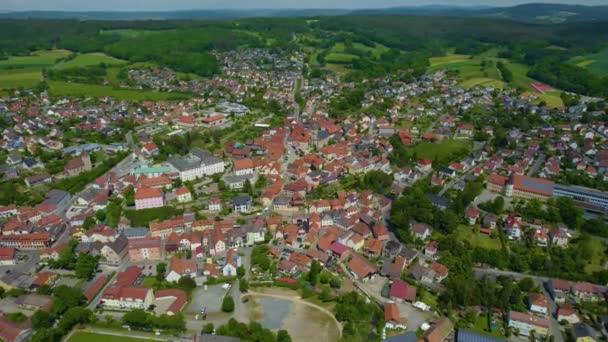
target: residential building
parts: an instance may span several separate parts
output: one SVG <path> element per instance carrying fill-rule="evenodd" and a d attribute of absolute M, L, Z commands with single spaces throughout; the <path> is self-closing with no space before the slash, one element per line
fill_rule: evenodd
<path fill-rule="evenodd" d="M 161 245 L 161 241 L 160 237 L 144 237 L 142 238 L 138 238 L 128 239 L 128 250 L 129 260 L 132 262 L 138 262 L 148 260 L 159 260 L 162 255 Z"/>
<path fill-rule="evenodd" d="M 135 202 L 136 210 L 155 208 L 164 206 L 164 195 L 161 189 L 155 188 L 137 188 L 135 192 Z"/>
<path fill-rule="evenodd" d="M 530 336 L 534 332 L 536 336 L 546 336 L 548 333 L 550 324 L 548 319 L 543 317 L 515 311 L 510 311 L 508 318 L 508 326 L 519 331 L 519 334 L 523 336 Z"/>

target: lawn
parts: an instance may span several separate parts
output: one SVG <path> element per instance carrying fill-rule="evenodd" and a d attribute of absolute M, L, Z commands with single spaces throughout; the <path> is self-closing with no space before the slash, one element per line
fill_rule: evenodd
<path fill-rule="evenodd" d="M 475 331 L 482 334 L 504 339 L 504 337 L 501 333 L 500 328 L 500 321 L 497 327 L 491 329 L 491 331 L 487 331 L 488 329 L 488 319 L 486 313 L 482 313 L 477 316 L 474 326 L 471 329 Z"/>
<path fill-rule="evenodd" d="M 594 54 L 585 55 L 572 58 L 569 62 L 578 66 L 585 68 L 593 73 L 600 75 L 608 75 L 608 48 L 605 48 Z"/>
<path fill-rule="evenodd" d="M 153 340 L 142 337 L 140 338 L 114 335 L 108 335 L 104 334 L 87 332 L 83 331 L 77 331 L 69 338 L 68 342 L 104 342 L 108 341 L 117 342 L 137 342 L 148 341 Z"/>
<path fill-rule="evenodd" d="M 20 67 L 18 68 L 35 67 L 41 67 L 50 66 L 56 63 L 58 59 L 68 56 L 71 52 L 66 50 L 52 50 L 50 51 L 37 51 L 28 56 L 16 56 L 10 57 L 5 60 L 0 60 L 0 69 L 11 68 Z"/>
<path fill-rule="evenodd" d="M 418 144 L 411 149 L 411 153 L 415 153 L 417 159 L 442 160 L 450 159 L 451 156 L 460 154 L 460 152 L 468 152 L 471 148 L 471 144 L 469 141 L 445 139 L 442 141 L 437 143 L 423 142 Z"/>
<path fill-rule="evenodd" d="M 591 261 L 585 268 L 586 272 L 589 273 L 597 272 L 603 270 L 603 265 L 605 257 L 604 252 L 605 247 L 603 241 L 595 239 L 590 241 L 588 245 L 586 245 L 591 251 L 592 256 Z"/>
<path fill-rule="evenodd" d="M 564 105 L 563 101 L 560 96 L 561 91 L 549 91 L 542 94 L 538 94 L 538 97 L 540 101 L 544 101 L 546 102 L 548 106 L 557 108 L 558 107 L 563 107 Z"/>
<path fill-rule="evenodd" d="M 141 284 L 143 286 L 153 287 L 156 283 L 156 278 L 152 276 L 147 276 L 146 278 L 145 276 Z"/>
<path fill-rule="evenodd" d="M 9 89 L 22 87 L 27 88 L 35 87 L 42 79 L 42 71 L 38 68 L 19 68 L 17 69 L 4 69 L 0 70 L 0 89 Z"/>
<path fill-rule="evenodd" d="M 55 69 L 65 69 L 77 67 L 84 67 L 97 65 L 103 63 L 109 65 L 117 65 L 126 63 L 126 61 L 115 58 L 102 53 L 89 53 L 85 54 L 80 54 L 73 59 L 64 63 L 60 63 L 54 66 Z"/>
<path fill-rule="evenodd" d="M 60 97 L 64 96 L 83 97 L 102 97 L 107 96 L 127 100 L 166 100 L 182 98 L 187 98 L 188 94 L 149 91 L 141 90 L 125 89 L 115 88 L 111 86 L 84 84 L 49 80 L 48 83 L 51 96 Z"/>
<path fill-rule="evenodd" d="M 463 241 L 468 241 L 474 246 L 483 248 L 487 249 L 500 250 L 502 247 L 499 239 L 497 238 L 492 239 L 491 237 L 485 234 L 474 232 L 478 231 L 479 225 L 473 226 L 460 225 L 457 227 L 456 234 L 458 240 Z"/>

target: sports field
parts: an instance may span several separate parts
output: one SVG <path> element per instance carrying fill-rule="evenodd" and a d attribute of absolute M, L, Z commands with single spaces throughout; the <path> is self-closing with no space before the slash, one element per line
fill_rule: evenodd
<path fill-rule="evenodd" d="M 138 338 L 125 336 L 115 335 L 110 335 L 87 332 L 82 331 L 78 331 L 71 335 L 67 342 L 109 342 L 107 341 L 116 342 L 146 342 L 153 341 L 155 340 L 144 338 Z"/>

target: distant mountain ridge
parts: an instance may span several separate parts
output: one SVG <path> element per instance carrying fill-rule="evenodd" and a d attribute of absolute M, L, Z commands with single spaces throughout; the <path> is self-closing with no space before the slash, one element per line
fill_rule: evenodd
<path fill-rule="evenodd" d="M 608 6 L 593 6 L 562 4 L 530 3 L 509 7 L 433 5 L 423 6 L 411 6 L 371 9 L 266 9 L 244 10 L 193 10 L 171 11 L 129 12 L 117 12 L 107 11 L 93 12 L 79 11 L 75 12 L 59 11 L 29 11 L 0 13 L 0 18 L 24 19 L 29 18 L 96 20 L 168 20 L 223 19 L 258 17 L 325 16 L 354 15 L 408 15 L 431 16 L 484 17 L 494 17 L 528 22 L 551 23 L 601 21 L 608 21 Z"/>

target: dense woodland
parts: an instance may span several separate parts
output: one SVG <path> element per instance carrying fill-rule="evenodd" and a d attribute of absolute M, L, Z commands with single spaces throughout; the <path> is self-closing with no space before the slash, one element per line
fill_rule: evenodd
<path fill-rule="evenodd" d="M 321 51 L 316 58 L 322 65 L 330 47 L 337 42 L 345 43 L 345 53 L 357 56 L 353 60 L 343 61 L 354 72 L 349 76 L 354 80 L 361 76 L 379 76 L 409 69 L 414 75 L 424 72 L 428 66 L 428 57 L 445 55 L 449 51 L 475 55 L 496 47 L 502 49 L 500 56 L 530 66 L 529 76 L 561 89 L 594 96 L 608 96 L 608 77 L 600 77 L 566 61 L 571 57 L 599 51 L 608 42 L 608 23 L 602 22 L 543 25 L 488 18 L 426 17 L 387 15 L 307 18 L 255 18 L 226 21 L 86 21 L 64 20 L 0 20 L 0 49 L 4 57 L 11 55 L 24 55 L 36 50 L 62 48 L 77 52 L 104 52 L 114 57 L 136 62 L 151 62 L 171 67 L 177 71 L 196 73 L 206 77 L 219 71 L 218 61 L 208 52 L 212 50 L 227 50 L 245 46 L 262 47 L 296 48 L 295 35 L 301 36 L 302 45 L 316 48 Z M 356 47 L 354 43 L 373 48 L 378 42 L 389 49 L 376 56 Z M 511 76 L 503 71 L 504 80 L 508 81 Z M 53 75 L 58 80 L 63 76 Z"/>

